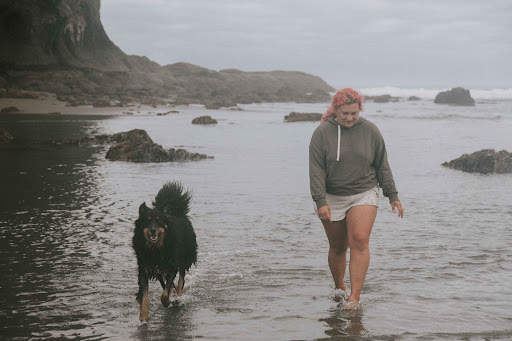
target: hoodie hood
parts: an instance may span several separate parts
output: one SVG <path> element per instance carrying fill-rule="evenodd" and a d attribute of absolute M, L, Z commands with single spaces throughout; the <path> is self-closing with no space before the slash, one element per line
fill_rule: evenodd
<path fill-rule="evenodd" d="M 350 128 L 345 128 L 347 127 L 342 126 L 336 121 L 334 117 L 330 116 L 326 121 L 336 126 L 340 126 L 343 129 L 351 129 L 362 124 L 362 123 L 367 120 L 363 117 L 359 116 L 358 120 L 355 122 L 354 126 Z"/>
<path fill-rule="evenodd" d="M 352 127 L 348 128 L 344 127 L 337 122 L 334 117 L 330 116 L 327 120 L 327 121 L 335 126 L 337 126 L 338 133 L 337 154 L 336 160 L 338 163 L 339 159 L 341 146 L 341 129 L 352 129 L 360 125 L 366 121 L 366 119 L 360 116 L 359 116 L 357 120 Z"/>

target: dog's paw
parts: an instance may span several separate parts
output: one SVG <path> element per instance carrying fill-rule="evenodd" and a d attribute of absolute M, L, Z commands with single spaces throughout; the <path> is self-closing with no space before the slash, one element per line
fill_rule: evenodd
<path fill-rule="evenodd" d="M 141 313 L 139 317 L 140 322 L 143 323 L 147 323 L 149 319 L 149 314 L 147 313 L 145 314 Z"/>
<path fill-rule="evenodd" d="M 164 290 L 164 291 L 161 296 L 161 302 L 164 307 L 168 307 L 171 303 L 168 293 Z"/>

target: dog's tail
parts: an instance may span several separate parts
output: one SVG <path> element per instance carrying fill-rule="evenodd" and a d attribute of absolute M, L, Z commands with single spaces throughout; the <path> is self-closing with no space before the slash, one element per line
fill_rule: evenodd
<path fill-rule="evenodd" d="M 183 186 L 178 182 L 175 181 L 171 182 L 167 182 L 158 193 L 153 204 L 154 207 L 168 215 L 176 217 L 182 217 L 187 215 L 189 211 L 189 203 L 192 197 L 190 192 L 184 190 Z"/>

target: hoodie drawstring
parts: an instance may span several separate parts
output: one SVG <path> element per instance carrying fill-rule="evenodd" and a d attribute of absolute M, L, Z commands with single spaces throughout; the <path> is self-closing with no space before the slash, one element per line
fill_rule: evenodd
<path fill-rule="evenodd" d="M 337 156 L 336 161 L 339 161 L 340 151 L 340 146 L 341 130 L 340 125 L 338 125 L 338 139 Z"/>

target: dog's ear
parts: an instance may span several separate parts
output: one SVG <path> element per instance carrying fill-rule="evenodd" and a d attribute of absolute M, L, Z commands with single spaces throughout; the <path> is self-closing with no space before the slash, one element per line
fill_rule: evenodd
<path fill-rule="evenodd" d="M 144 201 L 144 203 L 140 205 L 139 210 L 139 216 L 141 216 L 145 215 L 146 212 L 148 208 L 147 207 L 145 203 Z"/>

